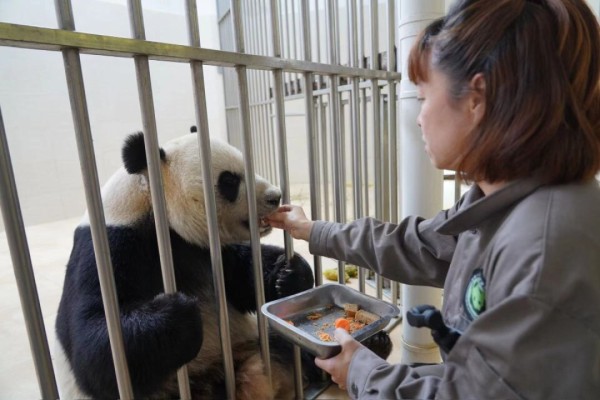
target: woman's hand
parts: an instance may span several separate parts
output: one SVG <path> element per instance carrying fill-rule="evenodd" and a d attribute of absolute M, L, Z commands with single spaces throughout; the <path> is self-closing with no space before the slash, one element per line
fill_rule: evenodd
<path fill-rule="evenodd" d="M 341 328 L 337 328 L 334 335 L 337 342 L 341 345 L 342 349 L 340 353 L 334 357 L 327 359 L 316 358 L 315 361 L 316 365 L 330 374 L 333 382 L 337 383 L 340 388 L 341 389 L 345 390 L 349 366 L 355 351 L 364 346 L 357 341 L 345 330 Z"/>
<path fill-rule="evenodd" d="M 293 238 L 308 241 L 310 236 L 311 228 L 312 230 L 313 221 L 309 220 L 301 207 L 292 205 L 282 205 L 273 213 L 266 217 L 267 221 L 271 226 L 288 231 Z"/>

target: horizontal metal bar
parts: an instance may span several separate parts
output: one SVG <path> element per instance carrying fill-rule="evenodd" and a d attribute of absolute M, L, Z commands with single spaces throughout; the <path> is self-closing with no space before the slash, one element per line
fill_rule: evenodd
<path fill-rule="evenodd" d="M 5 23 L 0 23 L 0 46 L 6 46 L 57 51 L 67 47 L 79 48 L 81 54 L 87 54 L 126 57 L 132 57 L 138 55 L 146 55 L 152 60 L 158 60 L 188 63 L 192 60 L 203 61 L 205 65 L 211 65 L 231 67 L 238 65 L 242 65 L 252 69 L 270 70 L 281 69 L 287 72 L 311 72 L 316 74 L 325 75 L 357 76 L 367 79 L 400 80 L 402 74 L 379 70 L 372 70 L 335 65 L 324 64 L 300 60 L 291 60 L 274 57 L 262 56 L 188 46 L 117 37 L 92 34 L 47 28 Z"/>

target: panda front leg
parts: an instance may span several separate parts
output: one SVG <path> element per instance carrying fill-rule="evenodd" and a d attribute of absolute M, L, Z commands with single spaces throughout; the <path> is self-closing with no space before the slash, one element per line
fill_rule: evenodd
<path fill-rule="evenodd" d="M 268 245 L 262 245 L 261 247 L 263 266 L 263 272 L 265 287 L 265 293 L 266 301 L 270 301 L 289 296 L 314 287 L 314 275 L 312 270 L 307 261 L 296 252 L 291 259 L 287 260 L 284 249 L 279 247 Z"/>
<path fill-rule="evenodd" d="M 179 293 L 158 295 L 152 300 L 134 308 L 122 307 L 120 320 L 122 328 L 125 352 L 134 392 L 135 398 L 146 398 L 162 392 L 179 367 L 192 360 L 199 352 L 202 342 L 202 323 L 199 308 L 196 299 Z M 85 392 L 96 398 L 118 398 L 118 392 L 106 321 L 102 311 L 95 307 L 95 311 L 81 309 L 74 324 L 77 328 L 70 337 L 70 362 L 78 383 Z"/>
<path fill-rule="evenodd" d="M 263 271 L 263 279 L 266 302 L 291 295 L 314 287 L 314 277 L 311 267 L 305 259 L 296 253 L 288 262 L 283 248 L 276 246 L 261 244 L 261 256 Z M 223 264 L 228 300 L 237 309 L 242 312 L 253 312 L 257 311 L 251 246 L 247 244 L 237 244 L 224 247 L 222 252 Z"/>

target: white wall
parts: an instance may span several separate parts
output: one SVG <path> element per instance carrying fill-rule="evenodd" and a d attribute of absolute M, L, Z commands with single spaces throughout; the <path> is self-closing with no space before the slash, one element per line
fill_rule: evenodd
<path fill-rule="evenodd" d="M 25 224 L 29 225 L 82 215 L 85 209 L 85 200 L 61 53 L 5 47 L 0 47 L 0 100 Z M 82 55 L 81 59 L 95 150 L 101 184 L 121 165 L 120 150 L 124 136 L 142 129 L 134 62 L 128 58 Z M 173 137 L 189 133 L 189 126 L 195 123 L 194 101 L 190 68 L 187 63 L 150 62 L 159 139 L 161 143 Z M 73 0 L 76 29 L 82 32 L 131 38 L 126 0 Z M 183 1 L 143 0 L 146 39 L 179 44 L 188 44 L 187 26 Z M 0 21 L 4 22 L 53 28 L 58 28 L 53 0 L 0 0 Z M 217 67 L 205 67 L 209 122 L 212 136 L 226 138 L 222 79 Z M 199 9 L 200 35 L 203 47 L 219 48 L 215 1 L 202 0 Z M 0 219 L 0 232 L 4 228 Z"/>
<path fill-rule="evenodd" d="M 83 213 L 85 201 L 61 54 L 57 52 L 50 52 L 4 47 L 0 47 L 0 99 L 25 223 L 29 225 L 77 216 Z M 123 138 L 129 133 L 142 129 L 133 59 L 82 55 L 82 63 L 96 155 L 101 183 L 120 165 L 120 149 Z M 180 63 L 150 62 L 159 137 L 161 142 L 188 132 L 188 128 L 195 120 L 189 65 Z M 80 32 L 131 37 L 126 0 L 73 0 L 76 28 Z M 144 0 L 143 4 L 147 40 L 187 44 L 184 1 Z M 4 22 L 53 28 L 58 28 L 53 0 L 0 0 L 0 21 Z M 205 67 L 211 135 L 226 138 L 226 132 L 222 77 L 216 67 Z M 216 1 L 202 0 L 198 2 L 202 46 L 209 48 L 219 48 Z M 302 117 L 291 117 L 288 122 L 288 145 L 292 148 L 306 149 Z M 306 182 L 308 169 L 300 168 L 290 174 L 293 181 Z M 380 1 L 380 31 L 385 31 L 386 2 Z M 594 11 L 600 14 L 600 0 L 587 0 Z M 290 104 L 288 112 L 303 112 Z M 454 1 L 446 0 L 446 7 Z M 0 217 L 0 232 L 3 227 Z"/>
<path fill-rule="evenodd" d="M 596 16 L 600 16 L 600 0 L 587 0 L 588 3 L 593 10 L 596 14 Z"/>

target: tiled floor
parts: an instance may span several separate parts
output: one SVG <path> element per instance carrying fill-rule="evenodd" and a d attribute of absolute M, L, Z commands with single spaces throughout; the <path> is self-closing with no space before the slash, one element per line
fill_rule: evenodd
<path fill-rule="evenodd" d="M 36 375 L 32 359 L 13 269 L 5 233 L 0 233 L 0 315 L 3 321 L 0 325 L 0 393 L 0 399 L 27 400 L 40 398 Z M 30 249 L 41 307 L 49 343 L 52 344 L 54 339 L 54 322 L 61 293 L 65 267 L 72 244 L 72 232 L 80 219 L 76 218 L 40 225 L 27 227 L 27 239 Z M 388 361 L 396 362 L 400 361 L 400 341 L 401 327 L 397 326 L 391 333 L 396 349 Z M 318 399 L 342 399 L 347 398 L 344 392 L 331 385 Z M 305 242 L 295 241 L 295 250 L 311 260 Z M 281 244 L 283 235 L 276 231 L 264 240 Z M 338 264 L 331 260 L 323 260 L 323 270 Z M 351 285 L 356 285 L 356 279 L 352 279 Z"/>

